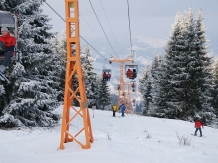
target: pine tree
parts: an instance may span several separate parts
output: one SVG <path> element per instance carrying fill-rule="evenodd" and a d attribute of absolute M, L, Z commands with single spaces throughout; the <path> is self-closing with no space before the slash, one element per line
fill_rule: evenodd
<path fill-rule="evenodd" d="M 195 39 L 195 49 L 194 49 L 196 53 L 195 57 L 197 57 L 198 64 L 196 65 L 195 66 L 195 76 L 196 74 L 195 82 L 198 87 L 198 89 L 197 87 L 199 97 L 198 101 L 199 105 L 195 113 L 196 114 L 202 117 L 204 121 L 206 124 L 210 124 L 215 120 L 216 116 L 214 113 L 214 110 L 211 104 L 212 99 L 212 95 L 211 94 L 213 89 L 212 81 L 213 77 L 212 72 L 212 66 L 211 59 L 208 55 L 207 47 L 206 42 L 206 37 L 205 32 L 206 30 L 203 25 L 203 14 L 201 10 L 200 10 L 198 14 L 198 18 L 196 23 L 195 34 L 196 32 Z"/>
<path fill-rule="evenodd" d="M 177 103 L 178 93 L 179 89 L 177 88 L 178 86 L 178 82 L 175 78 L 179 76 L 181 72 L 178 66 L 181 64 L 179 58 L 179 53 L 181 48 L 180 42 L 181 28 L 181 24 L 180 20 L 181 18 L 181 14 L 177 13 L 175 20 L 175 24 L 173 25 L 173 29 L 169 39 L 167 43 L 165 59 L 165 62 L 163 66 L 164 70 L 164 74 L 161 80 L 160 87 L 160 96 L 159 107 L 156 111 L 156 115 L 159 117 L 171 117 L 172 114 L 176 114 L 173 112 L 176 112 L 177 108 L 174 108 L 177 106 L 176 101 Z"/>
<path fill-rule="evenodd" d="M 162 56 L 157 55 L 155 58 L 154 63 L 152 65 L 151 73 L 153 81 L 152 82 L 152 87 L 151 91 L 152 99 L 150 109 L 148 114 L 153 116 L 157 116 L 156 114 L 156 110 L 159 108 L 161 108 L 160 99 L 161 101 L 161 92 L 160 94 L 161 88 L 161 81 L 163 77 L 163 60 Z"/>
<path fill-rule="evenodd" d="M 139 79 L 139 87 L 138 88 L 140 93 L 143 94 L 146 84 L 146 81 L 148 77 L 148 66 L 147 64 L 145 68 L 141 70 L 142 75 L 142 79 Z"/>
<path fill-rule="evenodd" d="M 89 106 L 90 105 L 93 98 L 96 87 L 95 85 L 96 79 L 96 74 L 94 73 L 94 69 L 92 65 L 93 59 L 91 58 L 90 49 L 88 45 L 87 44 L 85 56 L 83 62 L 83 69 L 85 81 L 86 93 L 87 98 L 89 102 Z"/>
<path fill-rule="evenodd" d="M 105 110 L 105 106 L 107 106 L 111 104 L 110 92 L 108 91 L 110 91 L 108 85 L 107 86 L 107 81 L 103 80 L 102 79 L 101 77 L 99 88 L 98 100 L 97 102 L 99 107 L 103 110 Z"/>
<path fill-rule="evenodd" d="M 51 39 L 53 38 L 54 34 L 47 32 L 52 26 L 48 24 L 49 20 L 48 16 L 42 14 L 41 6 L 44 0 L 25 0 L 21 1 L 13 0 L 6 0 L 1 8 L 2 9 L 19 15 L 18 47 L 22 55 L 22 61 L 8 70 L 10 73 L 9 80 L 11 80 L 13 84 L 5 86 L 5 94 L 4 109 L 2 112 L 2 116 L 0 119 L 0 126 L 8 127 L 17 126 L 50 126 L 57 122 L 60 117 L 57 115 L 51 112 L 59 103 L 56 97 L 61 94 L 59 84 L 62 82 L 60 78 L 62 74 L 63 68 L 57 71 L 57 67 L 61 65 L 57 60 L 57 56 L 52 54 L 52 48 Z M 18 74 L 13 73 L 15 68 L 19 67 Z"/>
<path fill-rule="evenodd" d="M 150 109 L 150 104 L 152 100 L 151 89 L 152 91 L 152 83 L 153 79 L 151 74 L 150 72 L 146 72 L 148 73 L 148 77 L 146 81 L 146 85 L 144 89 L 143 96 L 143 107 L 144 105 L 143 111 L 143 115 L 147 115 L 149 113 Z"/>
<path fill-rule="evenodd" d="M 215 110 L 216 115 L 218 116 L 218 59 L 216 59 L 214 67 L 213 76 L 215 77 L 213 78 L 214 88 L 212 94 L 213 99 L 212 101 L 212 105 Z"/>
<path fill-rule="evenodd" d="M 207 50 L 205 45 L 206 41 L 205 36 L 205 30 L 202 23 L 202 14 L 200 14 L 196 23 L 193 18 L 193 13 L 191 9 L 187 13 L 186 11 L 181 15 L 177 13 L 176 20 L 172 33 L 169 40 L 167 44 L 166 53 L 166 62 L 164 70 L 164 74 L 162 82 L 162 88 L 166 103 L 164 111 L 165 112 L 161 114 L 165 117 L 172 118 L 177 118 L 192 121 L 195 116 L 201 116 L 206 124 L 210 124 L 214 118 L 213 108 L 211 106 L 212 77 L 211 70 L 211 59 L 207 55 Z"/>

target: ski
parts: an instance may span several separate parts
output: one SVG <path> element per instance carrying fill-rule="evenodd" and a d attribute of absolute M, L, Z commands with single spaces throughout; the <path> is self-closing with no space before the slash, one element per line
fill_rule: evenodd
<path fill-rule="evenodd" d="M 4 74 L 0 72 L 0 80 L 5 81 L 7 81 L 9 84 L 10 82 L 7 78 L 7 76 L 6 78 Z"/>
<path fill-rule="evenodd" d="M 203 136 L 199 136 L 192 134 L 191 133 L 192 136 L 201 137 L 205 138 L 205 136 L 201 135 Z"/>

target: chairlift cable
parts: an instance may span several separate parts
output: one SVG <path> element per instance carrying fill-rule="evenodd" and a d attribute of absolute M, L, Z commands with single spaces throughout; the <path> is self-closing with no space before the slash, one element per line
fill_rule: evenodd
<path fill-rule="evenodd" d="M 113 36 L 118 48 L 120 52 L 120 54 L 122 54 L 119 46 L 115 37 L 112 29 L 110 24 L 106 13 L 102 3 L 101 0 L 100 1 L 101 5 L 103 9 L 104 13 L 108 23 Z"/>
<path fill-rule="evenodd" d="M 107 59 L 109 61 L 107 58 L 106 58 L 99 52 L 87 41 L 80 35 L 80 36 L 83 40 L 84 41 L 88 44 L 91 46 L 89 47 L 91 47 L 101 56 L 105 59 Z M 64 22 L 66 22 L 64 18 L 59 14 L 55 11 L 57 10 L 54 10 L 45 0 L 45 2 L 48 6 L 50 8 L 61 18 Z M 74 30 L 73 27 L 72 29 Z"/>
<path fill-rule="evenodd" d="M 98 51 L 86 40 L 80 35 L 81 39 L 83 39 L 83 41 L 84 41 L 88 44 L 89 44 L 90 47 L 98 53 L 98 54 L 104 58 L 104 59 L 110 61 L 106 58 Z M 64 22 L 66 22 L 60 14 L 57 14 L 59 13 L 55 11 L 57 10 L 53 9 L 45 0 L 45 2 L 49 8 L 51 8 Z M 117 75 L 116 71 L 113 65 L 112 66 L 116 75 L 119 77 L 119 75 Z M 74 30 L 73 27 L 72 29 Z"/>
<path fill-rule="evenodd" d="M 132 52 L 132 39 L 131 32 L 130 19 L 130 14 L 129 5 L 129 1 L 127 0 L 128 12 L 129 28 L 130 38 L 131 50 L 131 54 Z"/>
<path fill-rule="evenodd" d="M 88 23 L 81 13 L 80 14 L 80 15 L 84 20 L 94 34 L 95 34 L 96 38 L 98 38 L 99 42 L 104 46 L 102 47 L 106 47 L 100 39 L 96 34 L 89 24 Z M 107 49 L 106 49 L 109 53 L 110 54 L 112 53 Z"/>
<path fill-rule="evenodd" d="M 104 33 L 106 38 L 107 38 L 107 40 L 109 43 L 113 51 L 116 55 L 118 58 L 119 58 L 117 54 L 111 44 L 102 26 L 96 13 L 91 2 L 91 0 L 89 0 L 90 4 L 95 15 Z"/>

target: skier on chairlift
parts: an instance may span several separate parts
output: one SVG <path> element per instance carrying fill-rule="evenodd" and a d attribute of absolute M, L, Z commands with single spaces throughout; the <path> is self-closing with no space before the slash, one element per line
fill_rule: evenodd
<path fill-rule="evenodd" d="M 107 81 L 107 75 L 105 71 L 103 74 L 103 80 Z"/>
<path fill-rule="evenodd" d="M 107 81 L 110 81 L 111 75 L 108 71 L 107 77 Z"/>
<path fill-rule="evenodd" d="M 1 65 L 0 66 L 0 71 L 3 75 L 5 72 L 5 70 L 10 62 L 12 57 L 13 57 L 14 50 L 16 43 L 16 38 L 9 33 L 11 32 L 9 32 L 7 27 L 1 27 L 1 31 L 2 35 L 0 37 L 0 55 L 4 55 L 5 57 Z"/>
<path fill-rule="evenodd" d="M 132 76 L 132 72 L 129 68 L 126 73 L 127 77 L 127 78 L 131 78 Z"/>

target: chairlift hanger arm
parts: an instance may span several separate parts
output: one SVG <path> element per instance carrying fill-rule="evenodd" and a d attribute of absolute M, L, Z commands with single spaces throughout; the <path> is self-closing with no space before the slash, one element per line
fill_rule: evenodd
<path fill-rule="evenodd" d="M 108 61 L 113 62 L 134 62 L 132 58 L 132 53 L 131 55 L 124 59 L 119 59 L 115 57 L 112 55 L 111 54 L 111 59 Z"/>

